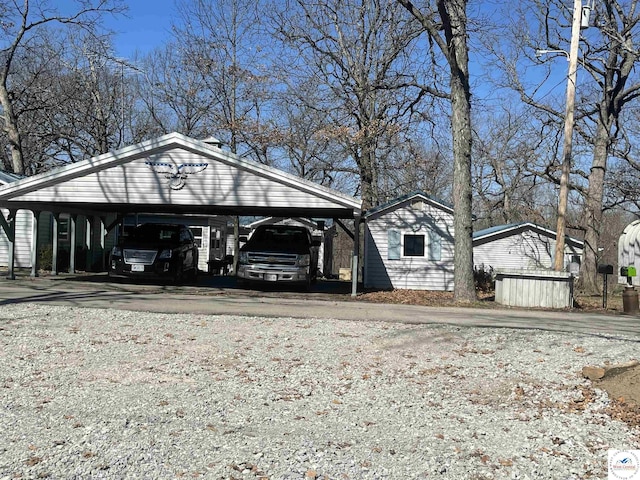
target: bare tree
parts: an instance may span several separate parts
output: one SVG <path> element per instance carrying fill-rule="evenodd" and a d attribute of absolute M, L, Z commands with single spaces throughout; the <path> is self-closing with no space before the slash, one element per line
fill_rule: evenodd
<path fill-rule="evenodd" d="M 130 140 L 127 131 L 127 120 L 131 117 L 132 103 L 130 83 L 125 61 L 114 56 L 111 47 L 105 39 L 97 39 L 90 35 L 80 35 L 70 36 L 67 41 L 68 51 L 62 62 L 58 87 L 51 93 L 61 100 L 54 108 L 55 115 L 52 116 L 53 128 L 59 132 L 59 138 L 56 143 L 59 147 L 62 161 L 71 162 L 102 154 L 122 146 Z"/>
<path fill-rule="evenodd" d="M 15 62 L 18 57 L 33 47 L 38 31 L 52 24 L 71 26 L 88 31 L 94 31 L 102 15 L 109 13 L 115 14 L 124 11 L 118 0 L 109 0 L 79 1 L 75 10 L 71 14 L 63 13 L 46 0 L 23 0 L 20 5 L 17 1 L 3 1 L 0 5 L 4 17 L 0 27 L 0 105 L 2 109 L 3 128 L 8 142 L 8 149 L 14 173 L 25 174 L 25 163 L 23 153 L 23 132 L 21 132 L 15 107 L 15 100 L 20 92 L 12 90 L 11 78 L 16 72 Z"/>
<path fill-rule="evenodd" d="M 345 159 L 338 139 L 333 136 L 334 131 L 329 119 L 323 110 L 318 108 L 323 101 L 317 79 L 311 77 L 304 82 L 297 83 L 294 88 L 289 88 L 280 94 L 274 106 L 276 114 L 274 134 L 272 141 L 276 146 L 274 156 L 276 165 L 299 176 L 342 191 L 354 191 L 353 178 L 357 177 L 357 170 Z"/>
<path fill-rule="evenodd" d="M 451 103 L 451 121 L 454 165 L 453 176 L 453 190 L 455 245 L 454 270 L 454 298 L 460 302 L 473 302 L 476 298 L 473 273 L 471 155 L 472 137 L 471 114 L 471 99 L 469 67 L 469 51 L 467 41 L 467 0 L 437 0 L 418 9 L 410 0 L 398 0 L 415 18 L 423 28 L 430 41 L 446 61 L 449 69 L 449 96 Z"/>
<path fill-rule="evenodd" d="M 139 106 L 133 127 L 135 141 L 140 141 L 175 131 L 196 138 L 204 138 L 215 135 L 218 128 L 215 112 L 220 102 L 208 92 L 207 83 L 200 71 L 191 64 L 178 44 L 172 42 L 144 57 L 140 62 L 140 72 L 134 76 Z"/>
<path fill-rule="evenodd" d="M 247 148 L 260 162 L 269 163 L 268 154 L 270 127 L 264 116 L 269 119 L 268 112 L 270 76 L 266 74 L 267 62 L 262 53 L 265 40 L 260 37 L 260 2 L 245 0 L 196 0 L 182 2 L 179 9 L 182 23 L 173 27 L 182 47 L 180 55 L 187 66 L 199 72 L 207 96 L 217 104 L 211 111 L 213 125 L 209 127 L 218 129 L 220 138 L 226 142 L 234 152 Z"/>
<path fill-rule="evenodd" d="M 594 292 L 600 290 L 597 281 L 597 262 L 602 223 L 603 202 L 608 161 L 611 149 L 620 131 L 619 119 L 625 107 L 636 99 L 640 90 L 640 79 L 635 73 L 635 67 L 640 57 L 636 44 L 640 27 L 637 0 L 616 0 L 608 2 L 595 2 L 590 21 L 593 27 L 584 31 L 581 35 L 579 64 L 584 72 L 578 91 L 576 132 L 583 139 L 582 146 L 591 148 L 591 162 L 582 162 L 580 151 L 574 153 L 575 163 L 570 187 L 582 195 L 584 212 L 580 226 L 584 230 L 585 248 L 580 280 L 583 290 Z M 568 44 L 569 28 L 572 12 L 565 3 L 558 0 L 547 2 L 535 0 L 526 10 L 520 11 L 516 22 L 519 26 L 513 33 L 514 43 L 510 46 L 511 54 L 501 51 L 498 56 L 513 88 L 519 93 L 522 100 L 544 112 L 550 120 L 562 120 L 564 115 L 562 106 L 550 103 L 540 96 L 540 82 L 532 84 L 523 81 L 526 57 L 533 61 L 533 52 L 539 49 L 561 53 Z M 545 170 L 546 178 L 555 183 L 559 182 L 557 162 L 553 160 Z M 539 65 L 549 59 L 542 57 L 534 61 Z M 529 30 L 522 28 L 524 18 L 528 20 Z"/>
<path fill-rule="evenodd" d="M 422 91 L 417 86 L 409 53 L 416 40 L 419 30 L 402 9 L 395 3 L 376 0 L 362 0 L 355 2 L 328 0 L 313 3 L 297 0 L 290 3 L 287 9 L 280 8 L 272 19 L 280 38 L 295 49 L 295 57 L 287 56 L 287 73 L 295 83 L 295 77 L 317 79 L 319 95 L 325 97 L 322 105 L 308 105 L 325 113 L 329 122 L 324 132 L 343 146 L 345 154 L 353 160 L 360 178 L 360 194 L 366 209 L 380 202 L 381 157 L 385 152 L 384 145 L 394 132 L 401 130 L 399 125 L 412 114 L 412 106 L 421 99 Z M 314 99 L 299 99 L 309 102 Z"/>
<path fill-rule="evenodd" d="M 596 25 L 603 36 L 590 44 L 585 56 L 585 66 L 599 87 L 599 97 L 589 115 L 595 125 L 595 133 L 593 137 L 593 157 L 588 179 L 588 189 L 585 193 L 585 247 L 583 267 L 581 273 L 581 284 L 586 291 L 596 292 L 600 289 L 597 283 L 597 271 L 598 249 L 600 245 L 604 191 L 608 156 L 611 143 L 617 135 L 615 129 L 623 108 L 640 95 L 640 78 L 632 76 L 640 57 L 637 44 L 640 33 L 640 14 L 637 10 L 637 0 L 626 2 L 606 2 L 597 5 Z"/>
<path fill-rule="evenodd" d="M 476 226 L 481 225 L 487 227 L 502 223 L 510 223 L 524 221 L 531 221 L 548 227 L 552 227 L 552 219 L 545 215 L 544 209 L 549 207 L 543 203 L 548 193 L 553 195 L 553 188 L 549 183 L 542 179 L 537 171 L 538 166 L 537 157 L 545 147 L 546 139 L 540 137 L 529 111 L 509 107 L 505 104 L 495 113 L 485 110 L 482 121 L 476 121 L 477 128 L 474 132 L 474 161 L 472 166 L 474 191 L 474 211 L 476 215 Z M 555 152 L 555 143 L 552 143 L 551 150 Z"/>

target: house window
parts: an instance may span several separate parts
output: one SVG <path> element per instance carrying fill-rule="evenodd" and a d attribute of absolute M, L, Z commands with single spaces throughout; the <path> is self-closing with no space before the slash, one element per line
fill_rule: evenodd
<path fill-rule="evenodd" d="M 404 239 L 403 254 L 406 257 L 417 257 L 415 256 L 423 257 L 425 253 L 425 235 L 404 235 Z"/>
<path fill-rule="evenodd" d="M 427 257 L 431 261 L 440 261 L 442 258 L 442 237 L 436 230 L 428 230 L 428 236 L 424 234 L 403 234 L 397 230 L 388 230 L 388 260 L 399 260 L 403 257 Z"/>

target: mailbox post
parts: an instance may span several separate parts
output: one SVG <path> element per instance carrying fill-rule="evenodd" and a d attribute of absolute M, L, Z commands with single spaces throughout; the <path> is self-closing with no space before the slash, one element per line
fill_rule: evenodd
<path fill-rule="evenodd" d="M 603 304 L 602 302 L 603 309 L 607 309 L 608 291 L 608 275 L 613 274 L 613 265 L 604 264 L 606 265 L 598 265 L 598 273 L 601 273 L 603 276 Z"/>

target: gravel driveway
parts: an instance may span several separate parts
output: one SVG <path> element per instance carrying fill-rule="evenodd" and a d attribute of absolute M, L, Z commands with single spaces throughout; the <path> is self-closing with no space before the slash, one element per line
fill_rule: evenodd
<path fill-rule="evenodd" d="M 590 393 L 589 384 L 579 376 L 582 365 L 626 361 L 637 357 L 638 339 L 511 329 L 301 319 L 165 314 L 23 304 L 2 306 L 0 314 L 0 478 L 92 478 L 379 479 L 441 478 L 446 479 L 558 479 L 607 478 L 607 449 L 640 449 L 639 432 L 603 413 L 609 401 L 603 392 Z"/>

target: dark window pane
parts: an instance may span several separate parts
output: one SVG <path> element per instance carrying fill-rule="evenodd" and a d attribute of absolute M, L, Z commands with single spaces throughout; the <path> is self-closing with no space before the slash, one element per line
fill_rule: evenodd
<path fill-rule="evenodd" d="M 425 235 L 404 235 L 404 256 L 424 256 L 425 250 Z"/>

